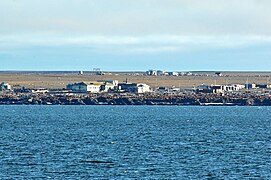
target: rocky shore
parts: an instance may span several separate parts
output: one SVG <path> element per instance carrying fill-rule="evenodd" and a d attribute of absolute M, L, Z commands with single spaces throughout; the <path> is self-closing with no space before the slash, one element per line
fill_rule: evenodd
<path fill-rule="evenodd" d="M 268 94 L 262 94 L 243 92 L 245 93 L 233 93 L 221 95 L 219 94 L 201 94 L 189 93 L 167 94 L 158 93 L 140 94 L 116 93 L 94 94 L 86 94 L 64 93 L 47 93 L 43 94 L 23 93 L 14 93 L 4 93 L 0 94 L 0 105 L 175 105 L 184 106 L 193 105 L 200 106 L 198 105 L 212 106 L 271 106 L 271 96 Z"/>

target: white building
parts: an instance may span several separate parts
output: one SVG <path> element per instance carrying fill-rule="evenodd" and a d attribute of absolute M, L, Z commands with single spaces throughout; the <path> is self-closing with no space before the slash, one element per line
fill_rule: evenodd
<path fill-rule="evenodd" d="M 256 84 L 252 83 L 254 84 L 246 84 L 245 87 L 247 89 L 253 89 L 257 88 Z"/>
<path fill-rule="evenodd" d="M 147 75 L 152 76 L 157 76 L 157 71 L 155 70 L 150 70 L 146 72 Z"/>
<path fill-rule="evenodd" d="M 137 84 L 137 93 L 144 93 L 152 91 L 151 90 L 150 86 L 146 84 Z"/>
<path fill-rule="evenodd" d="M 2 82 L 0 85 L 0 91 L 10 91 L 12 89 L 11 85 L 8 85 L 10 84 L 6 82 Z"/>
<path fill-rule="evenodd" d="M 169 72 L 169 75 L 172 76 L 179 76 L 179 73 L 177 72 Z"/>
<path fill-rule="evenodd" d="M 245 86 L 243 85 L 237 84 L 233 84 L 231 85 L 224 85 L 223 88 L 224 91 L 229 91 L 227 92 L 234 91 L 240 91 L 240 90 L 245 88 Z"/>
<path fill-rule="evenodd" d="M 185 75 L 186 76 L 192 76 L 194 74 L 190 72 L 186 72 Z"/>
<path fill-rule="evenodd" d="M 159 76 L 164 76 L 165 75 L 165 71 L 159 70 L 157 72 L 158 77 Z"/>
<path fill-rule="evenodd" d="M 207 85 L 201 85 L 197 87 L 197 91 L 199 92 L 203 92 L 210 93 L 210 92 L 215 93 L 222 93 L 227 92 L 240 91 L 240 90 L 245 88 L 245 86 L 243 85 L 237 84 L 234 84 L 230 85 L 209 85 L 211 86 Z"/>
<path fill-rule="evenodd" d="M 99 80 L 96 82 L 107 84 L 105 83 L 112 84 L 115 86 L 118 86 L 118 81 L 116 80 Z"/>
<path fill-rule="evenodd" d="M 108 83 L 106 83 L 100 86 L 102 87 L 100 88 L 102 92 L 107 92 L 112 91 L 116 89 L 116 86 L 114 84 Z"/>
<path fill-rule="evenodd" d="M 47 93 L 50 91 L 48 89 L 44 88 L 39 88 L 35 89 L 32 89 L 31 92 L 34 93 Z"/>
<path fill-rule="evenodd" d="M 97 83 L 91 83 L 89 84 L 88 84 L 87 88 L 87 92 L 94 93 L 99 93 L 100 92 L 101 84 Z"/>
<path fill-rule="evenodd" d="M 68 84 L 67 87 L 67 89 L 72 91 L 73 92 L 87 93 L 88 92 L 92 93 L 96 93 L 100 92 L 101 83 L 88 83 L 82 82 L 80 83 Z"/>
<path fill-rule="evenodd" d="M 113 91 L 118 89 L 118 81 L 116 80 L 99 80 L 96 82 L 102 83 L 101 85 L 101 89 L 100 87 L 101 92 L 106 92 Z"/>
<path fill-rule="evenodd" d="M 122 83 L 120 84 L 119 85 L 119 90 L 128 92 L 137 93 L 143 93 L 150 92 L 151 90 L 150 86 L 146 84 L 140 83 L 139 84 L 135 83 Z"/>

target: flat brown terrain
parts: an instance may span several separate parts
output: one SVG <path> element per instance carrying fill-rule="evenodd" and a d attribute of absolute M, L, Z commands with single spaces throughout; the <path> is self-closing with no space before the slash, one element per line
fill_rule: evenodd
<path fill-rule="evenodd" d="M 269 77 L 271 77 L 271 72 L 224 72 L 222 77 L 215 76 L 213 72 L 197 72 L 202 76 L 180 76 L 176 77 L 172 76 L 148 76 L 141 74 L 115 73 L 103 75 L 87 74 L 80 75 L 76 74 L 37 74 L 21 74 L 9 73 L 0 74 L 0 82 L 4 81 L 8 82 L 14 86 L 14 88 L 26 87 L 27 88 L 47 88 L 52 89 L 61 88 L 65 88 L 68 83 L 81 82 L 87 82 L 99 80 L 117 80 L 120 82 L 125 82 L 127 77 L 128 82 L 137 83 L 145 83 L 153 87 L 165 86 L 170 87 L 174 86 L 184 88 L 189 88 L 203 84 L 221 84 L 219 85 L 228 84 L 233 84 L 235 83 L 244 84 L 248 81 L 249 83 L 264 84 L 269 84 Z"/>

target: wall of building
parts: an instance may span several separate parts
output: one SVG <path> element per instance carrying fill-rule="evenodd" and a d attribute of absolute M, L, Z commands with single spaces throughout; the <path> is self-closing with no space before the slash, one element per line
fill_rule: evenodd
<path fill-rule="evenodd" d="M 100 92 L 100 85 L 87 85 L 87 92 L 96 93 Z"/>

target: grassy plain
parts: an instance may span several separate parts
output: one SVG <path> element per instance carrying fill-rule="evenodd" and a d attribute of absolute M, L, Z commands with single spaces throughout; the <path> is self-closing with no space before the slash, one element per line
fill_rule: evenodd
<path fill-rule="evenodd" d="M 228 84 L 233 84 L 235 83 L 244 84 L 248 81 L 249 83 L 264 84 L 269 84 L 269 77 L 271 77 L 271 72 L 224 72 L 222 77 L 215 76 L 214 72 L 193 72 L 202 75 L 200 76 L 180 76 L 176 77 L 170 76 L 147 76 L 142 73 L 108 73 L 104 75 L 98 75 L 91 73 L 81 75 L 77 74 L 61 73 L 50 74 L 36 73 L 5 73 L 0 73 L 0 82 L 4 81 L 10 83 L 16 88 L 24 87 L 29 88 L 46 88 L 53 89 L 64 88 L 68 83 L 81 82 L 89 82 L 99 80 L 117 80 L 120 82 L 125 82 L 127 77 L 128 82 L 145 83 L 149 85 L 154 88 L 155 87 L 163 86 L 170 87 L 174 86 L 184 88 L 189 88 L 203 84 L 221 84 L 219 85 Z"/>

